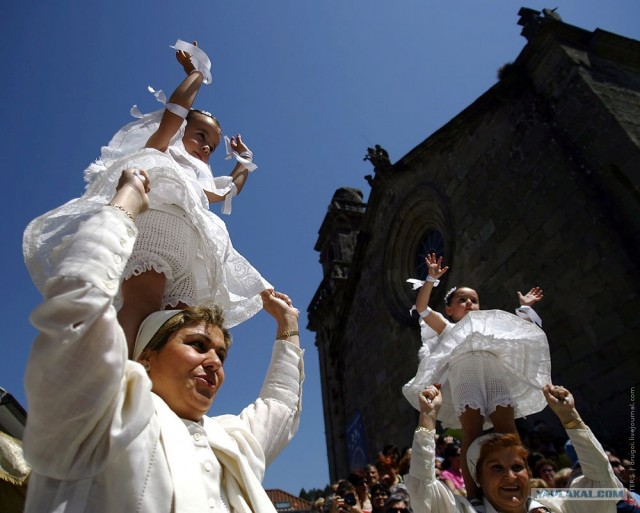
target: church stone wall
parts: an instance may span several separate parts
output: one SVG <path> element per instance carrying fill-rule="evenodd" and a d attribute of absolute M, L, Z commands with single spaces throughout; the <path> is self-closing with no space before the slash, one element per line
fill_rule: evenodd
<path fill-rule="evenodd" d="M 454 119 L 394 164 L 378 163 L 338 310 L 331 312 L 332 359 L 340 371 L 323 376 L 324 385 L 340 391 L 328 399 L 337 416 L 329 420 L 327 443 L 333 446 L 332 478 L 344 477 L 350 469 L 346 454 L 345 425 L 357 412 L 361 413 L 370 460 L 385 444 L 409 445 L 417 415 L 401 394 L 401 386 L 415 374 L 420 341 L 416 315 L 408 315 L 416 295 L 404 279 L 419 276 L 418 262 L 430 248 L 441 252 L 450 268 L 431 302 L 439 306 L 445 291 L 454 286 L 467 285 L 478 289 L 482 308 L 515 309 L 518 291 L 541 285 L 546 294 L 538 309 L 550 344 L 553 380 L 574 392 L 582 416 L 601 439 L 623 446 L 629 436 L 631 388 L 640 382 L 640 344 L 636 343 L 640 325 L 640 267 L 637 263 L 640 237 L 639 118 L 628 113 L 640 113 L 638 42 L 629 50 L 628 41 L 611 34 L 591 33 L 557 24 L 531 41 L 514 64 L 504 68 L 501 81 Z M 557 426 L 557 421 L 545 412 L 524 423 L 524 427 L 538 416 Z M 321 353 L 327 336 L 317 338 Z"/>

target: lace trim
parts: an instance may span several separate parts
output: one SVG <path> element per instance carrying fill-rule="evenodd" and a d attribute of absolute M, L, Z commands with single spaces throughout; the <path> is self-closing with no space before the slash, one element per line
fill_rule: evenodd
<path fill-rule="evenodd" d="M 181 303 L 189 305 L 194 302 L 194 298 L 192 296 L 182 295 L 170 295 L 172 296 L 163 297 L 162 302 L 163 302 L 162 307 L 166 309 L 168 307 L 174 309 Z"/>
<path fill-rule="evenodd" d="M 154 254 L 145 252 L 144 253 L 140 252 L 137 256 L 137 261 L 134 263 L 129 262 L 127 266 L 128 268 L 122 278 L 126 280 L 134 276 L 138 276 L 144 273 L 152 270 L 158 273 L 166 275 L 167 281 L 173 281 L 173 275 L 169 265 L 164 265 L 153 261 Z"/>

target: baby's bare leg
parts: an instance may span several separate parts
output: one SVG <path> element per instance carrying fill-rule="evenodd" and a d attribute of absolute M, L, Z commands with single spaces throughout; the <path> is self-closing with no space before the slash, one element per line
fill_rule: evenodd
<path fill-rule="evenodd" d="M 494 426 L 495 432 L 500 433 L 514 433 L 518 435 L 514 416 L 514 408 L 511 406 L 503 407 L 505 406 L 497 406 L 495 411 L 489 416 Z"/>
<path fill-rule="evenodd" d="M 139 328 L 146 317 L 152 313 L 162 309 L 162 299 L 165 290 L 166 276 L 153 270 L 149 270 L 138 275 L 133 275 L 122 283 L 123 306 L 118 313 L 118 319 L 124 331 L 127 341 L 129 358 L 132 357 L 135 342 Z"/>
<path fill-rule="evenodd" d="M 461 447 L 461 467 L 466 490 L 467 498 L 470 500 L 478 496 L 478 489 L 469 469 L 467 463 L 466 455 L 469 447 L 475 439 L 483 435 L 483 430 L 484 418 L 478 409 L 472 409 L 467 407 L 464 412 L 460 415 L 460 420 L 463 433 Z"/>

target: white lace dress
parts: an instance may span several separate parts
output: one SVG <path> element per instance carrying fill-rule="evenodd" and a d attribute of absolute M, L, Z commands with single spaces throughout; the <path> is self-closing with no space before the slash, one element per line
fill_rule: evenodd
<path fill-rule="evenodd" d="M 232 180 L 229 176 L 214 178 L 208 165 L 190 156 L 182 144 L 186 121 L 165 152 L 143 148 L 149 137 L 158 127 L 164 110 L 159 110 L 134 121 L 120 129 L 107 146 L 102 148 L 101 157 L 85 170 L 86 189 L 83 195 L 33 220 L 26 228 L 23 241 L 23 252 L 27 267 L 37 288 L 42 291 L 55 263 L 55 249 L 65 237 L 75 233 L 80 222 L 88 218 L 112 198 L 122 171 L 127 168 L 141 168 L 148 172 L 151 180 L 150 211 L 179 215 L 191 229 L 187 231 L 196 238 L 191 262 L 185 264 L 191 271 L 192 288 L 191 299 L 168 290 L 165 295 L 167 305 L 179 300 L 194 305 L 218 304 L 225 309 L 227 327 L 239 324 L 259 311 L 263 307 L 259 292 L 272 287 L 249 262 L 233 248 L 225 223 L 208 209 L 209 205 L 203 189 L 223 196 L 231 190 Z M 158 266 L 150 255 L 147 265 L 137 263 L 127 270 L 125 277 L 151 269 L 170 274 L 169 270 Z M 139 225 L 139 239 L 145 235 Z M 168 278 L 167 287 L 171 286 L 172 280 Z"/>
<path fill-rule="evenodd" d="M 533 323 L 501 310 L 480 310 L 468 312 L 458 323 L 449 324 L 439 336 L 424 323 L 422 330 L 423 345 L 420 351 L 420 362 L 416 376 L 403 387 L 403 394 L 415 408 L 419 410 L 418 394 L 428 385 L 438 383 L 442 385 L 443 404 L 438 416 L 444 427 L 460 428 L 459 416 L 467 406 L 481 411 L 485 419 L 484 429 L 493 426 L 488 416 L 495 411 L 496 406 L 514 406 L 515 419 L 541 411 L 547 403 L 541 390 L 547 383 L 551 383 L 549 346 L 544 331 Z"/>

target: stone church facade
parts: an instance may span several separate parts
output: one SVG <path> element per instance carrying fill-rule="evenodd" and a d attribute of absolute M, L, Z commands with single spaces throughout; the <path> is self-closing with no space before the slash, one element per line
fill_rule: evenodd
<path fill-rule="evenodd" d="M 310 330 L 314 330 L 320 359 L 326 438 L 331 480 L 346 476 L 351 469 L 373 459 L 385 444 L 410 445 L 418 414 L 401 395 L 401 386 L 415 374 L 420 338 L 416 315 L 408 314 L 416 294 L 404 280 L 424 277 L 423 256 L 432 250 L 442 255 L 451 267 L 432 297 L 432 305 L 441 305 L 444 294 L 453 285 L 467 285 L 478 289 L 483 307 L 514 311 L 517 293 L 538 284 L 546 294 L 538 309 L 550 344 L 553 380 L 573 391 L 581 414 L 599 438 L 624 449 L 634 443 L 635 397 L 640 379 L 640 42 L 597 29 L 593 33 L 563 22 L 555 13 L 521 9 L 520 20 L 527 43 L 514 62 L 500 70 L 499 81 L 465 110 L 393 164 L 381 147 L 370 148 L 367 158 L 374 166 L 374 175 L 367 177 L 371 190 L 366 204 L 359 189 L 344 188 L 335 191 L 316 243 L 324 277 L 308 309 Z M 557 426 L 557 421 L 545 412 L 537 416 Z"/>

